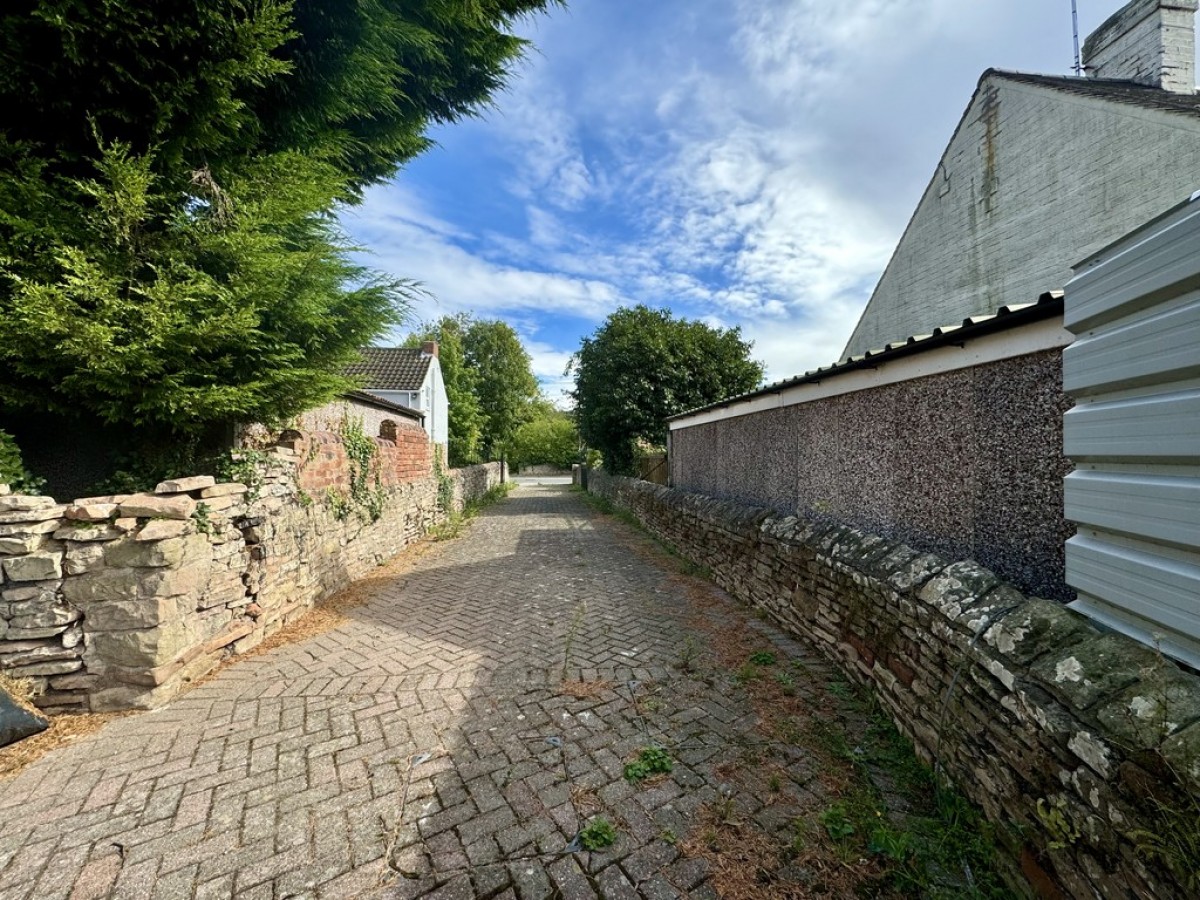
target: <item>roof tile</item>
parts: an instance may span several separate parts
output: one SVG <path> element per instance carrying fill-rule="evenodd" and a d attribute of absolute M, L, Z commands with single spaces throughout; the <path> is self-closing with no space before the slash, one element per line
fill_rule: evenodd
<path fill-rule="evenodd" d="M 345 374 L 364 378 L 363 388 L 367 390 L 415 391 L 420 389 L 426 377 L 432 358 L 417 348 L 387 348 L 369 347 L 360 349 L 363 361 L 347 367 Z"/>

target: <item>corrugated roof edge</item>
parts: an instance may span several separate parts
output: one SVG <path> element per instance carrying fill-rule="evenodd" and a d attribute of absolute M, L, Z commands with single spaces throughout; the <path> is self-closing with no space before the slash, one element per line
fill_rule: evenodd
<path fill-rule="evenodd" d="M 342 398 L 352 400 L 388 412 L 394 412 L 411 419 L 423 423 L 425 415 L 417 410 L 394 403 L 386 399 L 362 390 L 354 390 L 343 393 Z"/>
<path fill-rule="evenodd" d="M 959 325 L 949 325 L 936 328 L 931 334 L 911 336 L 901 341 L 890 342 L 884 348 L 868 351 L 864 354 L 850 357 L 795 377 L 771 383 L 754 391 L 667 417 L 666 422 L 674 421 L 713 410 L 720 409 L 806 383 L 814 383 L 852 371 L 865 368 L 874 368 L 877 364 L 901 357 L 920 353 L 943 346 L 964 343 L 968 340 L 1048 318 L 1063 312 L 1063 290 L 1054 290 L 1042 294 L 1033 303 L 1008 305 L 999 308 L 996 313 L 968 317 Z"/>

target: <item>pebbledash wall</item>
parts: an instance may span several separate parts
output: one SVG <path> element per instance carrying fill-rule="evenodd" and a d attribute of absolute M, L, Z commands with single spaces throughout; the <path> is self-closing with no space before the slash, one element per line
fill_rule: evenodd
<path fill-rule="evenodd" d="M 997 823 L 1013 885 L 1044 897 L 1188 897 L 1175 872 L 1138 854 L 1138 847 L 1195 828 L 1200 781 L 1200 680 L 1128 637 L 1100 633 L 1083 618 L 1058 604 L 1026 595 L 976 563 L 953 561 L 843 525 L 780 514 L 768 509 L 591 472 L 588 489 L 633 513 L 644 526 L 687 558 L 710 569 L 715 583 L 814 645 L 856 679 L 872 686 L 900 729 Z M 1186 870 L 1195 862 L 1184 855 L 1175 861 Z"/>
<path fill-rule="evenodd" d="M 399 551 L 444 518 L 429 440 L 417 424 L 399 423 L 395 440 L 377 439 L 381 515 L 373 522 L 365 509 L 348 500 L 351 468 L 343 441 L 337 434 L 288 432 L 285 441 L 254 458 L 262 484 L 217 483 L 210 475 L 162 482 L 154 493 L 87 498 L 64 504 L 47 497 L 13 495 L 0 485 L 0 671 L 34 681 L 37 705 L 50 712 L 98 711 L 159 706 L 230 654 L 240 654 Z M 504 479 L 498 463 L 450 471 L 455 508 L 481 496 Z"/>
<path fill-rule="evenodd" d="M 670 485 L 715 497 L 840 521 L 954 559 L 976 559 L 1024 590 L 1057 600 L 1074 599 L 1064 580 L 1064 543 L 1075 531 L 1063 516 L 1063 478 L 1071 468 L 1062 447 L 1063 414 L 1071 405 L 1062 388 L 1062 347 L 1072 338 L 1062 327 L 1062 295 L 1047 294 L 1037 303 L 969 324 L 838 367 L 820 371 L 670 421 Z"/>

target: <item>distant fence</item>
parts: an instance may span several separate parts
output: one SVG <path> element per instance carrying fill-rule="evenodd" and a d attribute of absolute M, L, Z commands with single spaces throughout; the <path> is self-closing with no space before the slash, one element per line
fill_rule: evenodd
<path fill-rule="evenodd" d="M 667 453 L 660 452 L 658 453 L 649 453 L 638 457 L 636 462 L 637 466 L 637 477 L 641 480 L 663 485 L 668 484 L 669 470 Z"/>

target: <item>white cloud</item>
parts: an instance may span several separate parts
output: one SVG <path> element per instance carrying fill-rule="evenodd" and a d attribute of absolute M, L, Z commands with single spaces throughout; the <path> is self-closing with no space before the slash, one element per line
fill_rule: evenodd
<path fill-rule="evenodd" d="M 433 210 L 417 187 L 372 192 L 356 229 L 390 271 L 420 279 L 441 301 L 431 314 L 468 310 L 520 322 L 547 384 L 579 338 L 553 333 L 556 313 L 596 322 L 621 303 L 663 304 L 692 317 L 741 325 L 773 378 L 787 377 L 836 360 L 982 70 L 990 66 L 1064 72 L 1070 61 L 1070 14 L 1038 0 L 865 0 L 852 4 L 805 0 L 581 0 L 530 27 L 539 47 L 484 123 L 470 123 L 461 166 L 486 165 L 511 196 L 511 222 L 471 215 L 471 197 L 457 216 Z M 1084 33 L 1113 9 L 1086 10 Z"/>

